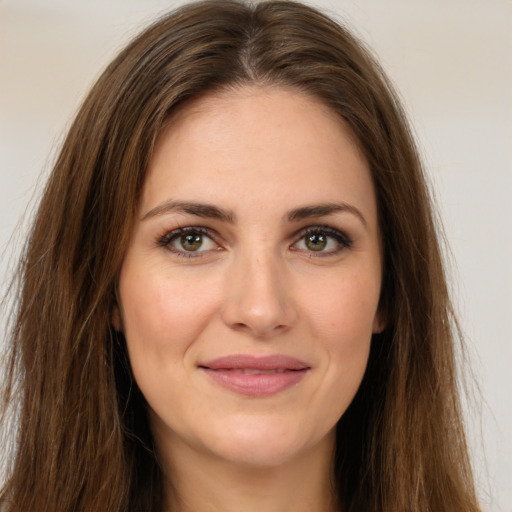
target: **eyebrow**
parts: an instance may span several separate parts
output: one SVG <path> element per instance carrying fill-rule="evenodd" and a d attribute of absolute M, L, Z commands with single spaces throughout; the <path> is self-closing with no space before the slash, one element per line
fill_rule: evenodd
<path fill-rule="evenodd" d="M 202 203 L 182 201 L 175 201 L 171 200 L 163 203 L 150 210 L 142 217 L 142 221 L 146 220 L 153 217 L 163 215 L 168 213 L 175 212 L 190 214 L 200 217 L 211 218 L 231 223 L 233 223 L 235 217 L 233 212 L 218 207 L 213 205 Z"/>
<path fill-rule="evenodd" d="M 142 221 L 158 216 L 174 212 L 184 213 L 206 218 L 211 218 L 231 223 L 235 222 L 235 216 L 233 212 L 210 204 L 194 202 L 169 200 L 157 206 L 150 210 L 142 217 Z M 365 228 L 367 228 L 367 221 L 360 211 L 355 206 L 345 203 L 325 203 L 300 207 L 289 211 L 286 216 L 288 222 L 297 222 L 306 219 L 327 216 L 341 212 L 347 212 L 353 214 L 361 221 Z"/>
<path fill-rule="evenodd" d="M 367 227 L 367 221 L 359 209 L 352 205 L 345 203 L 340 203 L 337 202 L 333 203 L 326 203 L 315 205 L 301 207 L 291 210 L 287 215 L 288 222 L 296 222 L 305 219 L 326 216 L 341 212 L 347 212 L 356 216 L 361 222 L 366 229 Z"/>

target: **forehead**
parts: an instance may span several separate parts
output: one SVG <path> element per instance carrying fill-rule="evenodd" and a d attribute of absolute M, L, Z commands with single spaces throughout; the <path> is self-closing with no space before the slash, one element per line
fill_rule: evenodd
<path fill-rule="evenodd" d="M 283 202 L 294 198 L 295 202 L 336 201 L 341 194 L 356 200 L 365 200 L 374 193 L 367 162 L 359 149 L 349 128 L 340 116 L 317 99 L 294 89 L 286 88 L 252 86 L 204 96 L 179 109 L 159 138 L 149 167 L 143 194 L 143 207 L 149 208 L 159 201 L 175 199 L 175 195 L 209 202 L 223 200 L 228 208 L 236 208 L 236 199 L 263 205 L 265 198 Z"/>
<path fill-rule="evenodd" d="M 270 137 L 275 138 L 279 127 L 291 128 L 292 125 L 283 125 L 285 121 L 302 120 L 308 117 L 308 123 L 312 131 L 320 129 L 325 135 L 325 130 L 332 130 L 334 125 L 360 150 L 359 142 L 348 124 L 339 113 L 322 100 L 295 87 L 278 85 L 250 84 L 241 86 L 229 87 L 213 92 L 202 95 L 190 101 L 186 101 L 173 112 L 158 140 L 157 147 L 169 132 L 178 132 L 192 124 L 200 124 L 206 129 L 208 125 L 218 128 L 223 124 L 226 129 L 233 126 L 233 122 L 243 122 L 249 117 L 258 122 L 253 124 L 254 132 L 258 131 L 261 125 L 272 124 L 273 131 L 267 133 Z M 229 126 L 224 123 L 228 118 L 231 122 Z M 364 158 L 364 152 L 361 151 L 359 157 Z M 297 136 L 298 132 L 289 135 Z M 232 116 L 236 110 L 236 117 Z M 277 115 L 281 116 L 278 120 Z"/>

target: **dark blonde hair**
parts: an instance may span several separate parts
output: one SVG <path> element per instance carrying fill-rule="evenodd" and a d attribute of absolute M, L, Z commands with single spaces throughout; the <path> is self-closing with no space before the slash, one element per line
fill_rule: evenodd
<path fill-rule="evenodd" d="M 162 512 L 162 481 L 145 412 L 145 401 L 132 378 L 123 337 L 110 326 L 117 279 L 136 216 L 141 190 L 156 139 L 176 109 L 201 95 L 251 84 L 292 87 L 321 100 L 348 123 L 370 167 L 376 191 L 384 257 L 384 274 L 380 307 L 386 313 L 387 329 L 373 338 L 367 371 L 355 399 L 337 425 L 337 444 L 334 465 L 334 485 L 345 512 L 478 512 L 462 425 L 454 361 L 454 320 L 448 294 L 430 200 L 417 151 L 398 100 L 380 67 L 349 31 L 309 6 L 287 1 L 269 1 L 253 5 L 231 0 L 210 0 L 183 7 L 155 23 L 129 44 L 104 72 L 84 102 L 68 134 L 48 182 L 21 263 L 2 408 L 18 407 L 15 448 L 2 495 L 4 511 L 73 512 L 107 511 Z"/>

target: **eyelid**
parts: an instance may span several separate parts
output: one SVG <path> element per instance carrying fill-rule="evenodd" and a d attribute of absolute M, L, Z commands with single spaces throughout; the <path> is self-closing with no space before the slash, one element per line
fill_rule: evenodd
<path fill-rule="evenodd" d="M 219 243 L 219 236 L 215 230 L 202 226 L 185 226 L 167 231 L 156 239 L 156 245 L 164 248 L 178 256 L 183 256 L 192 258 L 205 256 L 206 254 L 223 248 L 221 243 Z M 309 225 L 298 230 L 291 238 L 293 242 L 289 248 L 293 251 L 307 252 L 309 256 L 315 256 L 320 257 L 334 255 L 342 251 L 351 247 L 353 243 L 353 239 L 340 229 L 327 225 L 322 224 L 320 225 Z M 180 250 L 172 246 L 172 241 L 188 233 L 196 233 L 208 237 L 216 244 L 217 248 L 208 250 L 190 251 Z M 335 240 L 338 245 L 337 249 L 315 251 L 304 249 L 300 249 L 295 246 L 309 234 L 315 234 L 320 233 L 325 235 L 330 238 Z"/>
<path fill-rule="evenodd" d="M 353 239 L 341 230 L 328 225 L 313 225 L 311 226 L 307 226 L 296 232 L 293 238 L 295 240 L 291 246 L 292 250 L 302 251 L 307 252 L 311 255 L 320 256 L 327 256 L 337 254 L 342 251 L 351 247 L 353 243 Z M 324 234 L 328 237 L 335 239 L 339 246 L 337 249 L 328 251 L 320 251 L 316 252 L 311 250 L 310 251 L 302 249 L 294 249 L 294 246 L 302 240 L 309 234 L 313 234 L 315 233 L 320 233 Z"/>
<path fill-rule="evenodd" d="M 167 231 L 163 235 L 158 237 L 156 241 L 157 245 L 166 249 L 175 255 L 193 258 L 194 257 L 199 257 L 204 256 L 204 253 L 212 252 L 211 250 L 195 251 L 184 251 L 174 248 L 171 243 L 179 237 L 187 234 L 188 233 L 196 233 L 209 238 L 218 246 L 215 250 L 217 250 L 222 248 L 217 239 L 218 237 L 215 232 L 208 228 L 201 226 L 188 226 L 184 227 L 179 227 L 175 229 Z"/>

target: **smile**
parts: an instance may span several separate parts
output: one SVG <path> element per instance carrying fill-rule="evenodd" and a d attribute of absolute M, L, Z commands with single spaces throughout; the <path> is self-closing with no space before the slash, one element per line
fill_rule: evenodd
<path fill-rule="evenodd" d="M 202 371 L 217 384 L 237 394 L 254 397 L 262 397 L 276 394 L 299 383 L 311 368 L 306 363 L 291 357 L 279 355 L 256 357 L 248 355 L 233 355 L 220 358 L 200 364 L 198 368 Z"/>
<path fill-rule="evenodd" d="M 249 369 L 245 368 L 246 369 L 226 369 L 223 371 L 230 371 L 236 373 L 241 373 L 245 375 L 270 374 L 277 373 L 283 373 L 290 370 L 285 369 L 262 370 L 256 369 Z M 292 371 L 299 371 L 297 370 L 291 370 Z M 215 371 L 220 371 L 218 370 L 212 370 Z"/>

